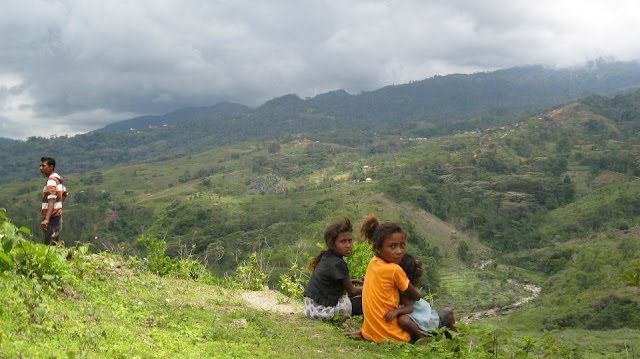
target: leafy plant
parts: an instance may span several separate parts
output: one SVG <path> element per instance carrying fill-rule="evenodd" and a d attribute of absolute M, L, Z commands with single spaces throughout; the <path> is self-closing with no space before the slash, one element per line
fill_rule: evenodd
<path fill-rule="evenodd" d="M 363 241 L 354 241 L 353 244 L 352 253 L 349 257 L 345 257 L 345 261 L 346 261 L 349 269 L 349 273 L 351 278 L 363 278 L 370 260 L 373 256 L 372 246 L 368 243 Z"/>
<path fill-rule="evenodd" d="M 10 222 L 4 210 L 0 210 L 0 240 L 1 244 L 0 253 L 0 271 L 11 271 L 28 279 L 34 278 L 55 288 L 59 287 L 64 281 L 69 280 L 73 278 L 67 262 L 65 258 L 65 250 L 40 244 L 36 244 L 24 238 L 31 235 L 30 231 L 24 227 L 18 228 Z"/>
<path fill-rule="evenodd" d="M 184 258 L 178 259 L 171 258 L 165 254 L 167 246 L 166 241 L 157 238 L 151 235 L 147 234 L 139 237 L 138 241 L 145 247 L 147 253 L 146 264 L 147 268 L 154 273 L 163 276 L 170 275 L 179 278 L 198 280 L 208 283 L 217 283 L 216 279 L 209 271 L 204 264 L 192 258 L 190 254 Z M 137 260 L 131 257 L 130 261 L 135 267 Z"/>
<path fill-rule="evenodd" d="M 630 286 L 640 287 L 640 260 L 639 260 L 632 262 L 629 268 L 624 272 L 623 277 L 626 283 Z"/>
<path fill-rule="evenodd" d="M 246 261 L 237 267 L 234 278 L 238 286 L 243 289 L 252 290 L 262 290 L 266 288 L 265 281 L 266 283 L 267 275 L 260 269 L 257 252 L 253 252 Z"/>
<path fill-rule="evenodd" d="M 150 271 L 159 275 L 166 275 L 175 271 L 176 264 L 172 259 L 165 254 L 167 246 L 166 241 L 158 239 L 151 235 L 146 234 L 139 237 L 138 242 L 142 244 L 146 250 L 147 254 L 147 265 Z"/>
<path fill-rule="evenodd" d="M 293 263 L 290 269 L 290 273 L 286 273 L 282 274 L 279 278 L 279 287 L 281 292 L 285 295 L 290 298 L 297 299 L 302 299 L 303 297 L 305 284 L 307 283 L 308 279 L 304 272 L 300 269 L 297 263 Z"/>

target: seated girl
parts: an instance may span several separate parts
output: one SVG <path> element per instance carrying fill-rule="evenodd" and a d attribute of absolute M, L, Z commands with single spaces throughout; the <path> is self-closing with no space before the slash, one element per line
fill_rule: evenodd
<path fill-rule="evenodd" d="M 362 314 L 361 299 L 362 288 L 355 286 L 349 275 L 347 264 L 342 257 L 351 255 L 352 249 L 352 228 L 350 220 L 346 218 L 341 222 L 332 224 L 327 227 L 324 234 L 324 238 L 327 249 L 320 252 L 310 263 L 309 267 L 313 272 L 304 292 L 304 299 L 305 315 L 310 318 L 319 319 L 331 319 L 337 316 L 345 317 Z"/>
<path fill-rule="evenodd" d="M 404 271 L 399 265 L 406 252 L 405 247 L 406 235 L 399 225 L 393 222 L 379 223 L 376 217 L 368 217 L 362 225 L 361 230 L 362 235 L 372 244 L 374 256 L 370 261 L 365 274 L 362 299 L 364 319 L 360 332 L 364 339 L 378 343 L 387 340 L 409 342 L 414 334 L 417 338 L 420 334 L 419 330 L 414 330 L 416 326 L 412 319 L 406 314 L 399 312 L 400 296 L 401 292 L 416 301 L 421 298 L 420 294 L 411 283 Z"/>
<path fill-rule="evenodd" d="M 407 330 L 411 333 L 418 331 L 423 335 L 442 327 L 446 327 L 457 332 L 457 328 L 452 310 L 447 308 L 440 312 L 436 312 L 427 301 L 421 298 L 415 301 L 401 294 L 401 300 L 402 308 L 396 309 L 394 314 L 389 314 L 389 317 L 407 314 L 414 323 L 416 327 L 410 328 Z M 410 281 L 414 286 L 418 285 L 422 272 L 422 263 L 411 255 L 406 253 L 399 264 L 406 274 Z M 417 336 L 412 339 L 418 339 Z"/>

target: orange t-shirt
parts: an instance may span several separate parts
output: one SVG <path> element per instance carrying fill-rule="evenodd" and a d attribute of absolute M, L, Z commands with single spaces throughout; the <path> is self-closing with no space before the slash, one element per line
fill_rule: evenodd
<path fill-rule="evenodd" d="M 378 257 L 374 256 L 370 261 L 367 268 L 363 287 L 362 300 L 364 319 L 361 329 L 362 336 L 367 340 L 379 343 L 389 339 L 406 342 L 410 340 L 410 334 L 399 327 L 397 318 L 390 322 L 384 321 L 384 316 L 388 311 L 397 309 L 399 307 L 400 295 L 400 291 L 406 291 L 410 282 L 402 268 L 397 264 L 393 263 L 389 263 Z"/>

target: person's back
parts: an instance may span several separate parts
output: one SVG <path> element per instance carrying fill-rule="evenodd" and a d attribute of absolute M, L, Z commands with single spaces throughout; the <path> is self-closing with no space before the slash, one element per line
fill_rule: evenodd
<path fill-rule="evenodd" d="M 330 251 L 326 251 L 316 266 L 304 291 L 304 296 L 312 299 L 319 304 L 326 306 L 335 306 L 339 298 L 344 294 L 345 290 L 342 284 L 342 280 L 349 275 L 347 265 L 343 258 Z"/>
<path fill-rule="evenodd" d="M 375 342 L 381 342 L 388 339 L 407 342 L 411 339 L 411 335 L 400 327 L 396 317 L 389 321 L 385 320 L 386 313 L 397 309 L 399 305 L 400 291 L 404 291 L 408 289 L 409 281 L 401 267 L 398 264 L 386 262 L 384 259 L 374 256 L 371 260 L 367 268 L 363 288 L 363 310 L 364 320 L 360 330 L 365 339 Z"/>

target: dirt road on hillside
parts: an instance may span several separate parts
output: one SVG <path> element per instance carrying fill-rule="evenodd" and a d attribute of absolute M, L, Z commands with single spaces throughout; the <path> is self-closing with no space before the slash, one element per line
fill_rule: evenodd
<path fill-rule="evenodd" d="M 476 321 L 480 319 L 501 315 L 521 307 L 526 304 L 538 297 L 541 291 L 541 287 L 531 284 L 524 284 L 511 281 L 512 284 L 521 286 L 527 290 L 531 293 L 529 296 L 521 298 L 521 299 L 513 303 L 504 306 L 496 307 L 481 311 L 474 312 L 459 319 L 461 322 L 468 323 Z"/>

